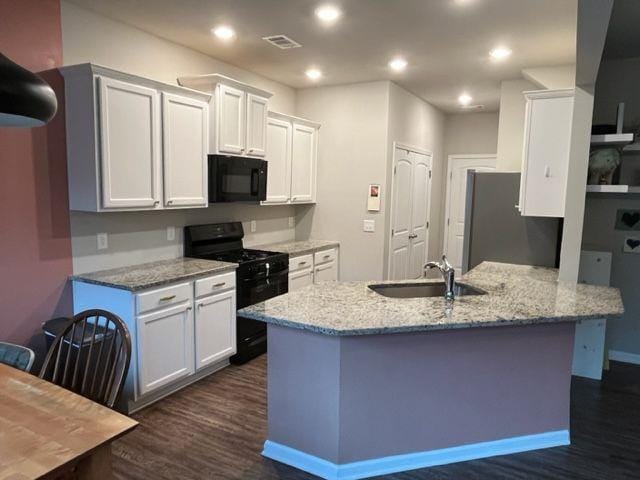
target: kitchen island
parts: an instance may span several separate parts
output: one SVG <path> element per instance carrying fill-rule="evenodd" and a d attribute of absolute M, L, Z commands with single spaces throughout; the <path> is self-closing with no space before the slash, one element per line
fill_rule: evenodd
<path fill-rule="evenodd" d="M 262 455 L 328 479 L 354 479 L 479 458 L 569 444 L 571 363 L 576 320 L 619 317 L 623 311 L 620 293 L 614 288 L 559 283 L 556 270 L 486 262 L 462 277 L 461 281 L 485 294 L 457 297 L 453 304 L 442 298 L 390 298 L 370 290 L 369 285 L 376 282 L 329 282 L 309 287 L 242 310 L 242 315 L 268 323 L 268 435 Z"/>

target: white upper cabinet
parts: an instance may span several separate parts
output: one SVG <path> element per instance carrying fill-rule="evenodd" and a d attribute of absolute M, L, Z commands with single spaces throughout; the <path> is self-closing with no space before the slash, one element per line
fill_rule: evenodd
<path fill-rule="evenodd" d="M 318 134 L 320 125 L 311 121 L 275 112 L 269 112 L 267 127 L 267 138 L 268 152 L 266 158 L 268 162 L 267 189 L 267 200 L 262 204 L 309 203 L 315 202 L 317 152 Z"/>
<path fill-rule="evenodd" d="M 291 192 L 291 203 L 309 203 L 314 201 L 315 193 L 315 175 L 317 143 L 317 128 L 296 122 L 293 123 L 292 155 Z"/>
<path fill-rule="evenodd" d="M 268 164 L 267 187 L 267 196 L 265 204 L 272 203 L 286 203 L 290 200 L 291 184 L 291 175 L 292 131 L 293 127 L 291 122 L 277 118 L 269 117 L 267 124 L 267 140 L 269 147 L 267 157 Z"/>
<path fill-rule="evenodd" d="M 262 157 L 266 156 L 267 144 L 267 125 L 268 99 L 260 96 L 249 93 L 247 97 L 246 148 L 247 155 L 257 156 Z"/>
<path fill-rule="evenodd" d="M 565 200 L 567 183 L 574 99 L 574 89 L 525 92 L 526 104 L 523 158 L 520 192 L 519 209 L 523 216 L 554 217 L 565 217 Z"/>
<path fill-rule="evenodd" d="M 207 178 L 206 173 L 209 107 L 210 95 L 89 64 L 82 64 L 59 69 L 65 79 L 67 157 L 70 209 L 95 212 L 109 211 L 148 210 L 178 207 L 186 208 L 207 206 Z"/>
<path fill-rule="evenodd" d="M 186 97 L 167 93 L 163 93 L 164 127 L 163 132 L 164 170 L 164 204 L 165 208 L 186 207 L 206 207 L 208 203 L 207 186 L 207 166 L 206 159 L 208 152 L 208 123 L 209 119 L 207 103 Z"/>
<path fill-rule="evenodd" d="M 161 147 L 160 143 L 161 127 L 159 96 L 157 90 L 105 77 L 98 77 L 99 121 L 100 155 L 102 202 L 102 208 L 109 209 L 140 207 L 145 208 L 153 208 L 159 204 L 161 171 Z"/>
<path fill-rule="evenodd" d="M 273 95 L 268 92 L 219 74 L 182 77 L 178 79 L 180 85 L 199 90 L 212 93 L 212 115 L 214 126 L 211 130 L 211 153 L 246 156 L 260 158 L 264 157 L 267 153 L 267 123 L 268 99 Z"/>
<path fill-rule="evenodd" d="M 219 92 L 217 97 L 219 102 L 217 119 L 216 123 L 217 127 L 218 149 L 218 153 L 243 154 L 245 143 L 245 93 L 238 89 L 225 85 L 220 85 Z"/>

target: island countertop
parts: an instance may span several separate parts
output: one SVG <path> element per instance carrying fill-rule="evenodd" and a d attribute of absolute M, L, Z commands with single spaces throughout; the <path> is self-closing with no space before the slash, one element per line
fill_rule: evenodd
<path fill-rule="evenodd" d="M 132 291 L 137 291 L 190 279 L 235 270 L 238 264 L 211 260 L 182 257 L 169 260 L 164 260 L 142 264 L 76 275 L 72 276 L 71 280 Z"/>
<path fill-rule="evenodd" d="M 617 288 L 559 282 L 557 269 L 485 262 L 461 277 L 460 281 L 488 292 L 484 295 L 458 296 L 452 304 L 441 297 L 421 298 L 389 298 L 370 290 L 367 285 L 392 282 L 326 282 L 304 288 L 240 310 L 238 314 L 263 322 L 325 334 L 342 336 L 409 332 L 463 328 L 536 324 L 619 317 L 624 311 L 620 294 Z M 420 280 L 416 282 L 432 283 L 436 280 Z"/>

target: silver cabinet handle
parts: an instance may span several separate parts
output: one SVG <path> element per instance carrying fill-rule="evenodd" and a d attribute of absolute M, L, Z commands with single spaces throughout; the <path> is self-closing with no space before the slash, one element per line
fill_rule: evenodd
<path fill-rule="evenodd" d="M 302 261 L 301 263 L 300 261 L 298 265 L 300 266 L 305 265 L 308 263 L 305 261 Z"/>
<path fill-rule="evenodd" d="M 329 254 L 327 254 L 322 257 L 326 259 L 331 257 L 331 255 Z"/>
<path fill-rule="evenodd" d="M 168 200 L 166 203 L 168 204 L 166 205 L 170 205 L 174 203 L 173 202 L 172 200 Z"/>
<path fill-rule="evenodd" d="M 175 294 L 173 295 L 168 296 L 164 297 L 162 297 L 158 300 L 161 302 L 164 302 L 172 300 L 177 297 L 176 296 Z"/>
<path fill-rule="evenodd" d="M 154 202 L 154 206 L 157 206 L 161 203 L 157 200 L 155 201 Z"/>
<path fill-rule="evenodd" d="M 190 306 L 186 308 L 186 311 L 191 311 L 192 309 L 192 307 Z"/>
<path fill-rule="evenodd" d="M 416 234 L 411 234 L 407 237 L 410 239 L 414 239 L 418 237 L 418 235 Z"/>
<path fill-rule="evenodd" d="M 217 283 L 213 285 L 212 284 L 212 289 L 220 288 L 225 286 L 226 284 L 226 282 L 220 282 L 222 283 Z"/>

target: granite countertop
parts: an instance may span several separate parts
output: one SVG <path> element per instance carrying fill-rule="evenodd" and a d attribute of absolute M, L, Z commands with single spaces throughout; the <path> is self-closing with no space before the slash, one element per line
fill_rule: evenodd
<path fill-rule="evenodd" d="M 237 269 L 237 264 L 233 263 L 182 257 L 175 259 L 154 262 L 76 275 L 71 277 L 72 280 L 132 291 L 137 291 L 190 279 Z"/>
<path fill-rule="evenodd" d="M 458 296 L 452 304 L 442 297 L 401 299 L 385 297 L 369 289 L 370 284 L 396 282 L 327 282 L 313 285 L 244 309 L 239 312 L 243 316 L 273 324 L 312 331 L 329 335 L 363 335 L 463 328 L 520 325 L 619 317 L 624 311 L 619 290 L 615 288 L 557 282 L 558 273 L 555 269 L 485 262 L 462 277 L 459 281 L 486 291 L 486 295 Z M 438 280 L 420 280 L 416 282 L 432 283 Z"/>
<path fill-rule="evenodd" d="M 310 239 L 303 241 L 296 241 L 294 240 L 269 244 L 257 246 L 256 249 L 289 254 L 292 257 L 315 253 L 315 252 L 330 248 L 339 247 L 339 242 L 335 241 L 319 240 Z"/>

